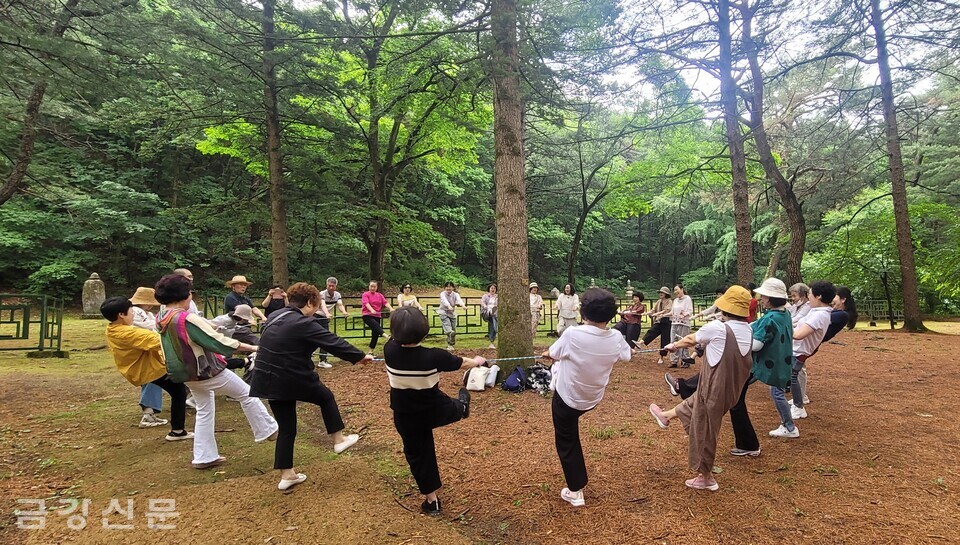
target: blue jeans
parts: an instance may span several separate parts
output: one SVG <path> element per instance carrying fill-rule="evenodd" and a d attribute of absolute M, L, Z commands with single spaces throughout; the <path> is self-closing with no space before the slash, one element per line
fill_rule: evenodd
<path fill-rule="evenodd" d="M 150 408 L 157 412 L 161 411 L 162 405 L 162 396 L 163 390 L 158 385 L 151 383 L 141 385 L 141 394 L 139 403 L 142 408 Z"/>
<path fill-rule="evenodd" d="M 786 429 L 792 432 L 795 428 L 789 404 L 786 400 L 784 389 L 774 386 L 770 386 L 770 393 L 777 411 L 780 415 L 781 423 Z"/>
<path fill-rule="evenodd" d="M 805 363 L 794 357 L 793 360 L 790 385 L 793 396 L 793 404 L 799 408 L 803 408 L 803 400 L 804 396 L 803 387 L 798 377 L 799 373 L 804 369 Z"/>
<path fill-rule="evenodd" d="M 498 329 L 498 320 L 496 315 L 491 316 L 488 322 L 488 331 L 487 336 L 491 343 L 495 341 L 497 335 Z"/>

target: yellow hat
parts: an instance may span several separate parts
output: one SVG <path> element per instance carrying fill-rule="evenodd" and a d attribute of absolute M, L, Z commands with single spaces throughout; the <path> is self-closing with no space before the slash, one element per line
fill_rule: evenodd
<path fill-rule="evenodd" d="M 130 299 L 132 304 L 137 305 L 148 305 L 159 306 L 160 304 L 155 298 L 155 292 L 153 288 L 142 287 L 138 287 L 134 295 Z"/>
<path fill-rule="evenodd" d="M 717 308 L 732 315 L 742 317 L 748 317 L 751 297 L 750 292 L 745 288 L 738 285 L 734 285 L 727 289 L 725 293 L 719 298 L 716 301 Z"/>

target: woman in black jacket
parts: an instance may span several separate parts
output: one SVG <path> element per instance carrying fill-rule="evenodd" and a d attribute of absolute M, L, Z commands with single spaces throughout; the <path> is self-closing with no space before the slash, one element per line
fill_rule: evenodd
<path fill-rule="evenodd" d="M 271 319 L 261 328 L 261 337 L 250 387 L 250 395 L 267 399 L 279 425 L 275 456 L 275 469 L 281 470 L 280 490 L 284 490 L 306 481 L 306 475 L 295 471 L 293 467 L 293 448 L 297 431 L 296 424 L 296 401 L 312 403 L 319 406 L 326 429 L 333 439 L 334 451 L 339 454 L 357 442 L 359 435 L 343 435 L 344 424 L 333 394 L 319 379 L 311 356 L 318 347 L 340 358 L 355 363 L 372 360 L 372 356 L 367 355 L 322 326 L 313 316 L 321 307 L 320 292 L 315 286 L 301 282 L 293 285 L 286 291 L 290 305 L 271 314 Z"/>

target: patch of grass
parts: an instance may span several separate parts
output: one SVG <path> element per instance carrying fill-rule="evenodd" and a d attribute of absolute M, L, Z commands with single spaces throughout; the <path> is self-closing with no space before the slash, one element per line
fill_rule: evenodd
<path fill-rule="evenodd" d="M 784 476 L 778 476 L 775 480 L 776 483 L 785 486 L 792 486 L 795 482 L 792 477 Z"/>
<path fill-rule="evenodd" d="M 503 402 L 498 409 L 498 410 L 503 413 L 510 413 L 514 412 L 515 408 L 513 404 L 509 402 Z"/>
<path fill-rule="evenodd" d="M 590 431 L 591 435 L 600 440 L 607 440 L 612 438 L 616 436 L 617 432 L 614 428 L 610 427 L 604 427 L 602 428 L 592 428 Z"/>
<path fill-rule="evenodd" d="M 946 484 L 945 477 L 939 476 L 930 482 L 935 485 L 945 492 L 949 489 Z"/>
<path fill-rule="evenodd" d="M 833 466 L 828 466 L 818 465 L 813 468 L 813 471 L 821 475 L 830 476 L 834 476 L 840 474 L 839 470 Z"/>
<path fill-rule="evenodd" d="M 800 517 L 805 517 L 806 515 L 807 514 L 803 511 L 798 507 L 799 508 L 795 508 L 794 513 L 795 516 Z"/>

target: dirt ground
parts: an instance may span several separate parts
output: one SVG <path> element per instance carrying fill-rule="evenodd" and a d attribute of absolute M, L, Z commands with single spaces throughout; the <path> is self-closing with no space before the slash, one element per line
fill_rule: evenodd
<path fill-rule="evenodd" d="M 869 331 L 843 332 L 809 361 L 811 403 L 799 439 L 772 439 L 765 434 L 779 423 L 766 388 L 756 384 L 749 393 L 750 413 L 763 445 L 759 458 L 736 458 L 727 454 L 734 440 L 726 422 L 718 446 L 719 492 L 687 490 L 686 438 L 679 424 L 661 431 L 647 412 L 648 403 L 673 404 L 654 354 L 641 355 L 615 369 L 603 403 L 580 420 L 590 479 L 584 508 L 573 508 L 557 497 L 564 484 L 554 449 L 549 401 L 529 391 L 519 395 L 493 390 L 475 394 L 471 418 L 436 431 L 445 515 L 437 520 L 417 514 L 420 499 L 404 461 L 388 405 L 388 389 L 382 363 L 360 366 L 340 365 L 319 373 L 337 395 L 349 431 L 359 431 L 364 439 L 346 455 L 333 456 L 317 409 L 302 406 L 296 457 L 298 467 L 310 480 L 286 494 L 277 491 L 271 445 L 255 445 L 237 404 L 218 399 L 217 427 L 221 453 L 230 459 L 218 472 L 190 469 L 190 444 L 163 442 L 163 428 L 137 429 L 136 391 L 117 374 L 104 350 L 75 351 L 69 360 L 0 359 L 0 543 L 209 543 L 387 543 L 391 544 L 468 543 L 578 544 L 583 543 L 960 543 L 960 410 L 953 394 L 956 373 L 952 356 L 960 350 L 960 336 Z M 90 499 L 90 515 L 83 530 L 68 529 L 66 515 L 48 514 L 45 530 L 17 529 L 16 499 L 46 498 L 48 508 L 65 498 Z M 112 499 L 134 500 L 133 531 L 103 529 L 101 513 Z M 149 499 L 176 499 L 176 530 L 148 530 L 146 512 Z M 102 328 L 68 323 L 78 330 L 65 349 L 93 347 Z M 460 376 L 450 373 L 440 384 L 447 393 L 455 394 Z M 127 522 L 114 513 L 108 522 Z M 471 350 L 492 357 L 493 351 Z"/>

